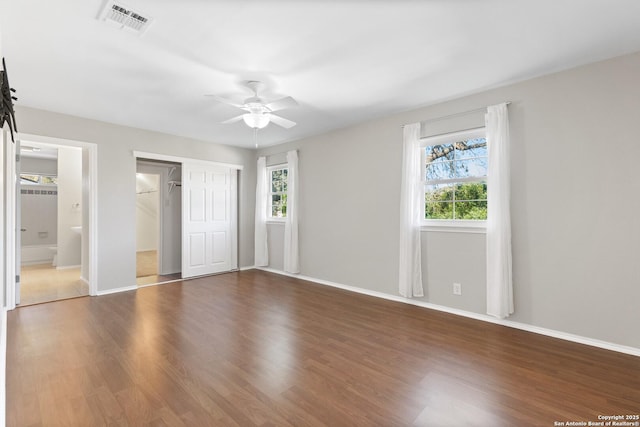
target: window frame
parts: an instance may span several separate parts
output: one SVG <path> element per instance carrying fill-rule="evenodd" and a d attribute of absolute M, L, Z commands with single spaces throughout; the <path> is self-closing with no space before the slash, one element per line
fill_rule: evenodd
<path fill-rule="evenodd" d="M 271 165 L 266 167 L 268 178 L 268 182 L 269 190 L 267 194 L 267 223 L 274 223 L 283 224 L 286 220 L 286 215 L 281 217 L 276 217 L 272 216 L 273 209 L 272 208 L 273 195 L 287 195 L 289 191 L 279 192 L 272 192 L 272 172 L 279 170 L 287 170 L 287 191 L 288 189 L 288 163 L 281 163 L 279 164 Z"/>
<path fill-rule="evenodd" d="M 486 127 L 483 126 L 474 128 L 437 135 L 424 137 L 420 137 L 421 169 L 421 182 L 423 190 L 423 199 L 424 201 L 427 185 L 434 185 L 434 181 L 426 181 L 426 147 L 435 145 L 450 144 L 463 140 L 467 140 L 477 138 L 486 138 Z M 486 233 L 487 220 L 437 219 L 430 219 L 424 218 L 425 212 L 423 212 L 423 217 L 420 228 L 424 231 L 453 232 Z M 486 181 L 488 176 L 488 170 L 487 175 L 483 177 L 466 177 L 440 180 L 440 183 L 454 183 Z M 490 192 L 489 187 L 486 192 Z"/>

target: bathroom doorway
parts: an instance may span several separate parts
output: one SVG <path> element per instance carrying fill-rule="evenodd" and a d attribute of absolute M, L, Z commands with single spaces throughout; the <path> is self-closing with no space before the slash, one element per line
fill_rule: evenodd
<path fill-rule="evenodd" d="M 82 270 L 83 258 L 82 238 L 83 228 L 83 208 L 88 197 L 87 188 L 83 188 L 86 176 L 88 155 L 83 148 L 33 142 L 22 140 L 20 144 L 18 198 L 20 229 L 18 239 L 20 243 L 19 284 L 16 302 L 23 306 L 82 296 L 89 295 L 88 281 L 83 278 Z"/>
<path fill-rule="evenodd" d="M 138 159 L 136 165 L 136 282 L 138 286 L 142 286 L 173 281 L 181 279 L 181 215 L 182 211 L 181 202 L 181 165 L 177 163 Z"/>

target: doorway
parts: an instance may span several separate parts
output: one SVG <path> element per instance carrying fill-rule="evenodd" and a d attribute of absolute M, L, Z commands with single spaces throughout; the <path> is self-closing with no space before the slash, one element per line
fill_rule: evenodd
<path fill-rule="evenodd" d="M 82 155 L 82 200 L 79 207 L 81 212 L 82 222 L 80 230 L 81 250 L 80 272 L 82 280 L 88 283 L 88 295 L 96 295 L 98 286 L 97 245 L 98 232 L 97 227 L 97 166 L 98 160 L 97 145 L 93 143 L 21 133 L 14 143 L 4 143 L 2 157 L 4 166 L 3 181 L 4 198 L 5 202 L 4 255 L 5 308 L 12 311 L 20 303 L 21 255 L 21 229 L 20 146 L 23 142 L 27 146 L 31 143 L 35 143 L 44 147 L 60 148 L 71 147 L 80 148 Z"/>
<path fill-rule="evenodd" d="M 82 188 L 88 177 L 82 175 L 88 171 L 86 148 L 40 143 L 22 139 L 19 146 L 20 154 L 17 165 L 18 179 L 16 191 L 16 218 L 20 226 L 17 236 L 18 247 L 16 252 L 19 283 L 16 287 L 16 304 L 23 306 L 89 295 L 89 282 L 83 274 L 83 212 L 88 200 L 88 188 Z M 88 271 L 86 256 L 84 272 Z"/>
<path fill-rule="evenodd" d="M 182 166 L 178 163 L 138 159 L 136 163 L 136 285 L 141 286 L 153 284 L 164 283 L 181 279 L 181 188 L 180 179 Z"/>

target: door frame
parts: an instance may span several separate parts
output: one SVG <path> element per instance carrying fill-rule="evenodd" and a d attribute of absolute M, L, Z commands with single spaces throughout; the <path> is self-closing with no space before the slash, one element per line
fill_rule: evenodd
<path fill-rule="evenodd" d="M 244 169 L 243 165 L 220 162 L 197 159 L 186 157 L 147 152 L 133 150 L 133 159 L 136 163 L 140 160 L 154 160 L 178 163 L 183 167 L 185 163 L 196 165 L 223 167 L 231 169 L 232 172 L 235 171 L 235 181 L 236 179 L 235 191 L 232 191 L 231 198 L 231 205 L 235 207 L 235 213 L 231 218 L 231 225 L 233 230 L 235 230 L 231 245 L 231 250 L 232 260 L 231 265 L 236 265 L 235 269 L 239 268 L 239 226 L 238 215 L 239 209 L 238 186 L 238 178 L 237 174 Z M 182 217 L 184 222 L 184 215 Z"/>
<path fill-rule="evenodd" d="M 12 141 L 5 137 L 4 149 L 4 171 L 5 221 L 4 240 L 5 244 L 4 248 L 5 259 L 4 263 L 5 271 L 4 284 L 5 282 L 5 307 L 8 311 L 14 309 L 16 305 L 16 248 L 17 244 L 16 235 L 17 228 L 16 217 L 17 213 L 16 211 L 17 193 L 16 188 L 17 184 L 16 179 L 16 144 Z M 14 137 L 19 140 L 19 134 Z"/>
<path fill-rule="evenodd" d="M 157 217 L 157 227 L 155 232 L 157 240 L 157 275 L 163 275 L 163 270 L 164 266 L 163 259 L 163 254 L 165 245 L 164 224 L 165 219 L 164 206 L 166 201 L 165 192 L 162 190 L 166 184 L 166 180 L 163 174 L 151 172 L 139 172 L 145 174 L 158 175 L 158 209 L 156 213 Z M 136 159 L 136 175 L 139 167 L 154 167 L 163 163 L 146 162 L 140 159 Z M 136 238 L 136 253 L 138 243 Z M 137 210 L 136 206 L 136 215 L 138 215 Z"/>
<path fill-rule="evenodd" d="M 89 295 L 93 296 L 97 295 L 98 283 L 98 227 L 97 223 L 98 211 L 97 191 L 98 187 L 98 146 L 94 143 L 23 133 L 17 135 L 17 140 L 35 142 L 42 145 L 63 146 L 87 149 L 89 160 L 88 169 L 90 184 L 88 205 L 82 209 L 88 209 L 89 223 L 83 226 L 88 232 L 89 251 L 88 268 Z M 6 150 L 4 179 L 7 204 L 6 209 L 7 214 L 5 234 L 9 249 L 16 246 L 17 205 L 16 144 L 5 144 Z M 16 262 L 17 256 L 15 249 L 5 251 L 6 305 L 7 310 L 15 309 L 16 286 Z"/>

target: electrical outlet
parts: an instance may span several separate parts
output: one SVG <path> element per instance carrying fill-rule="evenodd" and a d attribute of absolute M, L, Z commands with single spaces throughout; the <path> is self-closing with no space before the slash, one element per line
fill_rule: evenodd
<path fill-rule="evenodd" d="M 456 295 L 462 295 L 461 283 L 453 283 L 453 294 Z"/>

